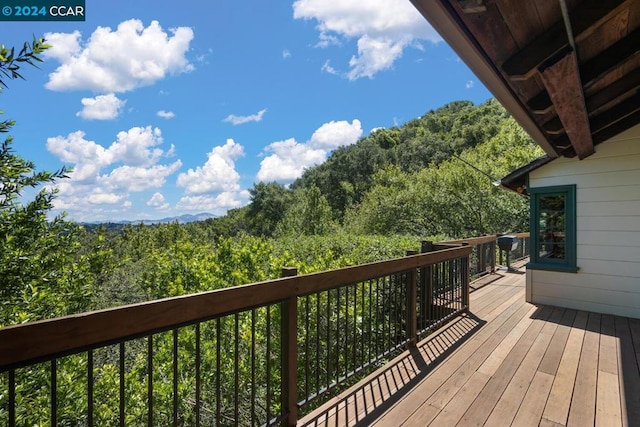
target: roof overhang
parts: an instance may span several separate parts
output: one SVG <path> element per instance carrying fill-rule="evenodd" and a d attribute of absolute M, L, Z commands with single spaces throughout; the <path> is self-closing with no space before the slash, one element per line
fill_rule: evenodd
<path fill-rule="evenodd" d="M 411 0 L 415 6 L 493 94 L 551 158 L 560 156 L 585 158 L 594 152 L 594 146 L 640 122 L 640 3 L 636 0 L 539 0 L 530 3 L 518 0 Z"/>
<path fill-rule="evenodd" d="M 555 160 L 547 155 L 541 157 L 534 160 L 528 164 L 517 169 L 501 179 L 500 186 L 506 189 L 511 190 L 519 194 L 528 195 L 528 177 L 529 173 Z"/>

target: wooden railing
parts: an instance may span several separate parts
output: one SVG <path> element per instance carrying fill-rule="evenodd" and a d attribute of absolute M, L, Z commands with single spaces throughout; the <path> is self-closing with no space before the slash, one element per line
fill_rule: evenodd
<path fill-rule="evenodd" d="M 394 352 L 411 345 L 469 307 L 469 277 L 489 261 L 486 252 L 496 236 L 439 244 L 423 243 L 422 254 L 410 253 L 403 258 L 299 276 L 294 269 L 283 269 L 284 278 L 230 288 L 0 328 L 0 425 L 14 426 L 40 423 L 52 425 L 252 425 L 295 424 L 300 412 L 309 411 L 360 375 L 376 367 Z M 482 260 L 474 271 L 469 271 L 470 255 Z"/>
<path fill-rule="evenodd" d="M 478 237 L 440 242 L 432 247 L 437 248 L 442 248 L 451 245 L 457 245 L 464 244 L 472 246 L 473 249 L 470 255 L 470 264 L 469 269 L 470 275 L 470 279 L 473 280 L 496 271 L 497 265 L 504 265 L 506 261 L 504 254 L 497 246 L 497 238 L 500 236 L 495 234 Z M 509 233 L 509 235 L 513 235 L 518 238 L 518 247 L 510 255 L 510 261 L 517 261 L 529 257 L 530 243 L 530 232 L 522 232 L 520 233 Z"/>

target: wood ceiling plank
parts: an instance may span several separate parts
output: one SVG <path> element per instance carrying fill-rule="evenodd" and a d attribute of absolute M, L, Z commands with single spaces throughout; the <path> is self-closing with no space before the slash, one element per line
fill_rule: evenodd
<path fill-rule="evenodd" d="M 640 68 L 636 68 L 636 69 L 628 73 L 622 78 L 596 92 L 591 95 L 587 95 L 586 102 L 587 109 L 590 114 L 596 113 L 599 108 L 621 97 L 630 92 L 634 92 L 640 90 Z"/>
<path fill-rule="evenodd" d="M 538 15 L 535 2 L 514 2 L 510 0 L 496 0 L 496 4 L 502 15 L 513 37 L 520 48 L 525 46 L 537 35 L 542 33 L 545 29 Z"/>
<path fill-rule="evenodd" d="M 552 135 L 558 135 L 564 133 L 564 128 L 560 119 L 556 116 L 543 124 L 543 127 L 546 133 Z"/>
<path fill-rule="evenodd" d="M 577 60 L 575 52 L 571 52 L 541 72 L 541 77 L 574 149 L 581 160 L 592 154 L 594 150 L 584 98 L 577 65 Z"/>
<path fill-rule="evenodd" d="M 533 113 L 538 114 L 545 114 L 553 108 L 553 104 L 549 95 L 545 89 L 537 94 L 527 101 L 527 106 Z"/>
<path fill-rule="evenodd" d="M 598 144 L 603 142 L 615 136 L 636 125 L 640 124 L 640 111 L 638 111 L 617 122 L 613 125 L 605 128 L 599 132 L 595 133 L 593 137 L 594 144 Z"/>
<path fill-rule="evenodd" d="M 532 2 L 535 6 L 537 11 L 538 17 L 542 22 L 543 28 L 548 31 L 552 26 L 561 16 L 561 12 L 560 3 L 556 0 L 540 0 Z M 520 2 L 514 2 L 518 4 Z"/>
<path fill-rule="evenodd" d="M 640 110 L 640 93 L 636 93 L 635 95 L 628 98 L 625 101 L 621 102 L 608 110 L 594 117 L 590 121 L 590 128 L 594 134 L 601 131 L 605 128 L 610 126 L 632 114 Z"/>
<path fill-rule="evenodd" d="M 561 18 L 547 31 L 507 60 L 502 65 L 503 71 L 514 80 L 520 80 L 529 78 L 537 71 L 537 67 L 546 60 L 566 48 L 568 41 L 564 22 Z M 569 13 L 574 35 L 577 42 L 591 35 L 601 23 L 606 21 L 619 12 L 622 7 L 628 7 L 625 0 L 586 0 Z"/>
<path fill-rule="evenodd" d="M 495 60 L 501 60 L 513 54 L 518 48 L 517 44 L 505 22 L 494 0 L 483 2 L 483 4 L 486 8 L 486 12 L 468 14 L 464 13 L 459 13 L 460 17 L 471 31 L 489 57 Z M 457 9 L 459 9 L 457 2 L 453 2 Z"/>
<path fill-rule="evenodd" d="M 591 86 L 597 80 L 620 66 L 631 59 L 636 55 L 640 53 L 640 28 L 629 34 L 581 66 L 581 77 L 585 88 Z"/>
<path fill-rule="evenodd" d="M 590 36 L 582 39 L 577 48 L 578 57 L 581 64 L 590 60 L 615 43 L 627 35 L 629 24 L 629 7 L 625 7 L 618 13 L 600 26 L 596 28 Z"/>

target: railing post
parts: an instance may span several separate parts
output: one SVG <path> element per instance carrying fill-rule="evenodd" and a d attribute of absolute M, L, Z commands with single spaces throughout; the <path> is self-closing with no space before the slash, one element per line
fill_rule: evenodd
<path fill-rule="evenodd" d="M 430 265 L 424 267 L 421 272 L 421 281 L 420 285 L 422 310 L 421 311 L 422 323 L 421 328 L 425 328 L 425 321 L 429 322 L 430 327 L 434 316 L 433 315 L 433 273 L 432 266 Z M 429 241 L 422 241 L 421 246 L 421 252 L 425 253 L 433 251 L 433 242 Z"/>
<path fill-rule="evenodd" d="M 408 329 L 407 334 L 409 341 L 409 345 L 415 347 L 417 343 L 417 269 L 414 268 L 410 270 L 408 278 L 407 301 L 407 327 Z M 406 256 L 416 255 L 418 251 L 410 250 L 406 252 Z"/>
<path fill-rule="evenodd" d="M 468 255 L 466 255 L 461 263 L 462 270 L 461 274 L 462 296 L 462 301 L 463 305 L 468 312 L 469 310 L 470 293 L 470 289 L 469 282 L 470 284 L 469 271 L 469 267 L 470 259 Z M 463 243 L 463 246 L 467 246 L 469 243 Z"/>
<path fill-rule="evenodd" d="M 281 387 L 281 395 L 283 412 L 286 416 L 285 420 L 287 426 L 296 426 L 298 416 L 297 395 L 297 298 L 294 294 L 281 303 L 281 350 L 282 364 Z M 290 267 L 283 267 L 281 277 L 291 277 L 297 275 L 297 269 Z"/>
<path fill-rule="evenodd" d="M 491 247 L 490 253 L 491 261 L 491 273 L 495 273 L 496 269 L 496 255 L 497 235 L 496 235 L 494 240 L 490 247 Z"/>

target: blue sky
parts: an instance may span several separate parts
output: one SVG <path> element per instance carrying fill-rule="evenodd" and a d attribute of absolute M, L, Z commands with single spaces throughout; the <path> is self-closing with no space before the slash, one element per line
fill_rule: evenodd
<path fill-rule="evenodd" d="M 188 213 L 208 212 L 220 215 L 232 208 L 248 204 L 248 189 L 260 180 L 290 184 L 305 168 L 323 162 L 334 148 L 356 142 L 374 129 L 399 125 L 450 101 L 467 99 L 479 104 L 492 96 L 407 0 L 307 0 L 267 2 L 260 0 L 175 1 L 109 1 L 86 0 L 86 22 L 1 22 L 1 44 L 18 46 L 35 36 L 45 36 L 52 45 L 40 70 L 23 69 L 27 81 L 11 81 L 0 97 L 4 118 L 16 119 L 14 148 L 20 155 L 35 162 L 38 169 L 56 169 L 66 164 L 75 168 L 70 178 L 59 182 L 55 213 L 66 211 L 69 218 L 80 222 L 128 219 L 154 219 Z"/>

